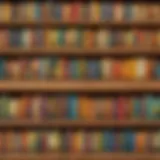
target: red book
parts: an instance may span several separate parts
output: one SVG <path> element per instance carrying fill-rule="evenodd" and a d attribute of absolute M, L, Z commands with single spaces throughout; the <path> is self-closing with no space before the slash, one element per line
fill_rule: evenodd
<path fill-rule="evenodd" d="M 69 74 L 69 62 L 70 64 L 69 59 L 65 58 L 63 59 L 63 63 L 64 67 L 63 65 L 64 71 L 63 70 L 64 74 L 64 78 L 67 79 L 68 79 L 70 75 Z"/>
<path fill-rule="evenodd" d="M 117 119 L 120 120 L 124 120 L 126 115 L 126 109 L 127 105 L 126 107 L 126 101 L 125 97 L 119 97 L 117 100 Z"/>
<path fill-rule="evenodd" d="M 114 80 L 121 79 L 122 77 L 122 61 L 120 60 L 115 60 L 112 67 L 114 67 L 112 69 L 112 73 L 113 75 L 112 76 Z"/>
<path fill-rule="evenodd" d="M 0 48 L 5 48 L 9 46 L 9 31 L 6 29 L 2 30 L 0 30 Z"/>
<path fill-rule="evenodd" d="M 74 1 L 71 5 L 71 19 L 72 21 L 76 21 L 80 20 L 80 15 L 81 17 L 80 13 L 81 7 L 81 2 L 78 1 Z"/>

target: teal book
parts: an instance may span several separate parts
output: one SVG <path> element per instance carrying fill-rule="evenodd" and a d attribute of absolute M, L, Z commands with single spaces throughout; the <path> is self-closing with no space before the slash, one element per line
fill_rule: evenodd
<path fill-rule="evenodd" d="M 34 19 L 37 20 L 41 20 L 42 16 L 41 6 L 44 4 L 39 2 L 34 2 L 34 14 L 33 12 L 34 16 Z"/>
<path fill-rule="evenodd" d="M 73 120 L 77 119 L 78 112 L 77 114 L 78 110 L 78 97 L 75 95 L 70 95 L 68 98 L 68 108 L 67 106 L 68 110 L 68 118 Z"/>
<path fill-rule="evenodd" d="M 141 114 L 141 106 L 142 108 L 141 102 L 141 98 L 139 97 L 133 97 L 133 118 L 136 119 L 140 118 Z"/>
<path fill-rule="evenodd" d="M 114 149 L 114 135 L 113 131 L 109 131 L 107 130 L 103 132 L 103 151 L 106 152 L 112 152 Z"/>
<path fill-rule="evenodd" d="M 133 152 L 134 151 L 135 141 L 135 135 L 133 131 L 129 130 L 130 131 L 125 131 L 124 134 L 124 144 L 123 142 L 124 146 L 122 147 L 124 147 L 124 151 L 127 152 Z"/>
<path fill-rule="evenodd" d="M 61 30 L 57 30 L 58 35 L 57 37 L 58 39 L 57 38 L 57 43 L 59 47 L 63 47 L 65 44 L 65 30 L 63 29 L 59 29 Z"/>
<path fill-rule="evenodd" d="M 4 79 L 5 77 L 5 60 L 2 58 L 0 58 L 0 80 Z"/>

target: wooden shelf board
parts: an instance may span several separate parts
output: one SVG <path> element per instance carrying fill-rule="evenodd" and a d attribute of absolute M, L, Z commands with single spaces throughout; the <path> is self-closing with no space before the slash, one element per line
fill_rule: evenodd
<path fill-rule="evenodd" d="M 126 56 L 135 55 L 148 55 L 152 56 L 156 55 L 160 55 L 160 47 L 139 47 L 133 48 L 135 47 L 124 47 L 106 48 L 84 48 L 61 47 L 62 48 L 58 47 L 54 48 L 33 48 L 29 49 L 21 48 L 11 48 L 3 49 L 5 48 L 0 48 L 0 55 L 12 56 L 16 56 L 16 55 L 20 56 L 20 55 L 22 56 L 27 55 L 25 56 L 31 55 L 29 56 L 39 55 L 43 56 L 50 55 L 62 55 L 81 56 L 97 56 L 108 55 L 119 56 L 128 55 Z"/>
<path fill-rule="evenodd" d="M 26 21 L 22 20 L 17 20 L 5 22 L 0 22 L 0 27 L 65 27 L 75 26 L 90 27 L 110 27 L 154 27 L 158 28 L 160 25 L 160 21 L 156 20 L 141 20 L 126 21 L 91 21 L 77 20 L 79 21 L 61 21 L 51 20 L 45 19 L 47 20 L 35 20 L 31 21 L 27 20 Z"/>
<path fill-rule="evenodd" d="M 76 153 L 72 152 L 74 153 L 49 153 L 41 154 L 43 153 L 33 154 L 19 154 L 21 153 L 13 154 L 6 154 L 8 155 L 2 154 L 0 156 L 0 160 L 37 160 L 74 160 L 129 160 L 159 160 L 160 158 L 160 154 L 156 153 L 155 154 L 153 153 Z"/>
<path fill-rule="evenodd" d="M 85 120 L 87 121 L 79 120 L 24 120 L 20 119 L 18 120 L 1 120 L 0 123 L 0 129 L 1 127 L 5 128 L 12 127 L 19 127 L 23 128 L 30 127 L 32 128 L 37 127 L 53 127 L 74 128 L 83 127 L 92 128 L 97 127 L 104 128 L 108 127 L 111 128 L 120 127 L 118 128 L 133 127 L 154 127 L 160 127 L 160 121 L 150 120 L 151 121 L 147 120 Z"/>
<path fill-rule="evenodd" d="M 48 81 L 15 81 L 2 81 L 1 79 L 0 84 L 0 91 L 11 91 L 15 92 L 28 91 L 36 91 L 53 92 L 55 91 L 66 92 L 92 92 L 137 92 L 141 91 L 144 92 L 149 91 L 160 92 L 160 81 L 140 81 L 136 82 L 132 81 L 100 81 L 102 80 L 96 81 L 75 81 L 66 81 L 68 80 L 62 81 L 52 81 L 54 80 Z"/>

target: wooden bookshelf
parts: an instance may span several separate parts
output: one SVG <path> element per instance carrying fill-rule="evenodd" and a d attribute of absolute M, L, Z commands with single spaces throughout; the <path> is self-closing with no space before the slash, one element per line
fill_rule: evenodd
<path fill-rule="evenodd" d="M 0 27 L 10 28 L 15 27 L 43 27 L 47 28 L 54 27 L 80 27 L 78 26 L 85 27 L 116 27 L 120 28 L 133 27 L 140 27 L 159 28 L 160 26 L 160 21 L 155 20 L 139 21 L 127 21 L 129 22 L 123 21 L 82 21 L 84 20 L 76 21 L 63 21 L 47 20 L 31 21 L 25 20 L 27 21 L 21 20 L 12 20 L 14 21 L 6 22 L 0 22 Z"/>
<path fill-rule="evenodd" d="M 160 127 L 160 121 L 150 120 L 66 120 L 43 120 L 24 120 L 20 119 L 18 120 L 1 120 L 0 123 L 0 128 L 27 128 L 25 127 L 34 128 L 50 128 L 54 127 L 59 128 L 81 128 L 129 128 L 134 128 L 149 127 L 151 128 Z"/>
<path fill-rule="evenodd" d="M 0 156 L 0 160 L 11 160 L 9 159 L 16 160 L 54 160 L 52 159 L 57 160 L 128 160 L 129 157 L 129 160 L 159 160 L 160 154 L 152 153 L 113 153 L 115 154 L 111 153 L 51 153 L 43 154 L 39 153 L 35 154 L 28 154 L 24 153 L 26 154 L 7 154 L 9 155 L 1 154 Z"/>
<path fill-rule="evenodd" d="M 62 80 L 56 81 L 50 80 L 52 81 L 18 81 L 14 80 L 12 81 L 0 81 L 0 91 L 11 91 L 15 92 L 32 91 L 54 92 L 102 92 L 147 92 L 151 91 L 156 92 L 160 92 L 160 81 L 100 81 L 102 80 L 96 81 L 88 81 L 90 80 L 82 81 L 71 81 L 67 80 L 63 81 Z"/>
<path fill-rule="evenodd" d="M 113 49 L 107 48 L 81 48 L 69 47 L 71 48 L 65 47 L 59 48 L 33 48 L 29 49 L 25 48 L 0 48 L 0 55 L 3 56 L 41 56 L 52 55 L 61 56 L 65 55 L 76 56 L 114 56 L 128 56 L 133 55 L 135 56 L 140 55 L 159 56 L 160 54 L 160 48 L 156 47 L 146 47 L 140 48 L 136 47 L 136 48 L 127 47 L 111 48 Z"/>

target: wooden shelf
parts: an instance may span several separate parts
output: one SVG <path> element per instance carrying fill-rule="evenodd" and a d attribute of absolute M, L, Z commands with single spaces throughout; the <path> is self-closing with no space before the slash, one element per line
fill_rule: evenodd
<path fill-rule="evenodd" d="M 31 21 L 25 20 L 27 21 L 21 20 L 17 20 L 12 21 L 0 22 L 0 27 L 10 28 L 13 27 L 43 27 L 47 28 L 52 27 L 79 27 L 77 26 L 84 27 L 119 27 L 117 28 L 124 27 L 150 27 L 159 28 L 160 26 L 160 21 L 156 20 L 138 21 L 127 21 L 129 22 L 123 21 L 87 21 L 80 20 L 76 21 L 60 21 L 50 20 L 46 19 L 48 20 L 35 20 Z"/>
<path fill-rule="evenodd" d="M 83 48 L 79 48 L 69 47 L 71 48 L 66 47 L 63 47 L 59 48 L 33 48 L 29 49 L 19 48 L 6 48 L 8 49 L 1 48 L 0 51 L 0 55 L 3 56 L 35 56 L 40 55 L 38 56 L 55 55 L 63 56 L 61 55 L 82 56 L 102 56 L 106 55 L 111 56 L 121 56 L 140 55 L 144 55 L 155 56 L 155 55 L 159 56 L 160 54 L 160 47 L 140 47 L 142 48 L 135 47 L 137 48 L 129 47 L 119 47 L 107 49 L 108 48 Z"/>
<path fill-rule="evenodd" d="M 60 92 L 147 92 L 149 91 L 160 92 L 160 81 L 137 81 L 139 82 L 131 81 L 100 81 L 102 80 L 96 81 L 70 81 L 64 80 L 66 81 L 0 81 L 0 91 L 10 91 L 14 92 L 29 91 L 34 91 L 55 92 L 59 91 Z"/>
<path fill-rule="evenodd" d="M 60 153 L 44 154 L 40 153 L 36 154 L 23 154 L 19 153 L 15 154 L 6 154 L 8 155 L 2 154 L 0 156 L 0 160 L 36 160 L 129 160 L 159 160 L 160 156 L 160 154 L 156 153 L 155 154 L 151 153 L 76 153 L 72 152 L 74 153 Z"/>
<path fill-rule="evenodd" d="M 132 128 L 137 127 L 135 128 L 144 127 L 155 128 L 160 127 L 160 121 L 156 121 L 152 120 L 148 121 L 149 120 L 144 121 L 146 120 L 85 120 L 87 121 L 79 120 L 24 120 L 20 119 L 18 120 L 0 120 L 0 128 L 16 128 L 14 127 L 23 128 L 27 128 L 25 127 L 34 128 L 36 127 L 41 128 L 59 127 L 62 128 L 77 128 L 81 127 L 94 128 L 100 127 L 101 128 L 123 128 L 127 127 Z"/>

